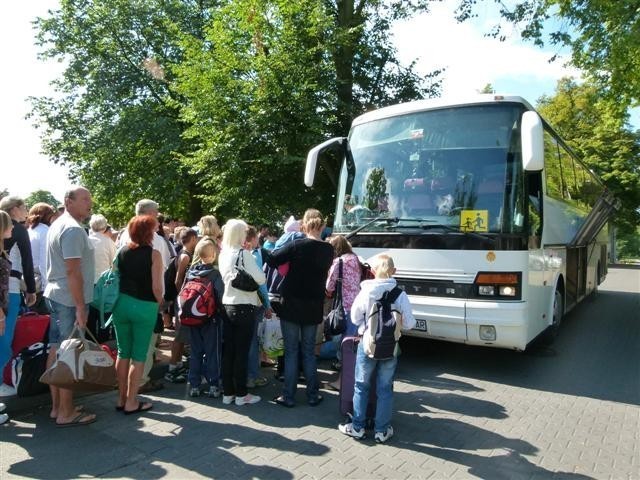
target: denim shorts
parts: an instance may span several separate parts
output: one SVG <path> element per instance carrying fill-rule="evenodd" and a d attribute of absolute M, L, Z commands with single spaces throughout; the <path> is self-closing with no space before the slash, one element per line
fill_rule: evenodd
<path fill-rule="evenodd" d="M 70 335 L 73 329 L 76 319 L 76 306 L 70 307 L 46 298 L 46 302 L 50 312 L 49 344 L 53 346 L 59 346 L 61 342 L 67 339 Z M 86 310 L 88 313 L 89 307 L 87 303 Z"/>

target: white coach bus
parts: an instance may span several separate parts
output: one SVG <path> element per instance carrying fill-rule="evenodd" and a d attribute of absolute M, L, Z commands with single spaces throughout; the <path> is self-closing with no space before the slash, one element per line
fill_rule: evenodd
<path fill-rule="evenodd" d="M 468 344 L 523 350 L 542 332 L 556 333 L 564 314 L 595 290 L 607 273 L 607 220 L 618 205 L 590 170 L 583 165 L 547 123 L 520 96 L 480 95 L 464 101 L 424 100 L 382 108 L 354 119 L 348 138 L 333 138 L 310 150 L 306 163 L 305 184 L 312 187 L 318 163 L 327 166 L 337 154 L 341 167 L 337 183 L 334 233 L 348 235 L 356 253 L 366 260 L 384 251 L 395 259 L 398 283 L 409 295 L 418 326 L 408 334 Z"/>

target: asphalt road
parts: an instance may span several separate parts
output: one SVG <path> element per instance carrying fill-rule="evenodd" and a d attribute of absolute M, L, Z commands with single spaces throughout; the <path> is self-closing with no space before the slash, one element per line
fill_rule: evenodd
<path fill-rule="evenodd" d="M 92 476 L 111 478 L 463 478 L 509 479 L 518 478 L 640 478 L 640 270 L 612 269 L 597 298 L 585 301 L 568 315 L 553 346 L 537 345 L 523 353 L 410 338 L 404 338 L 395 388 L 395 437 L 386 445 L 377 445 L 369 438 L 361 442 L 340 435 L 335 426 L 339 423 L 337 393 L 325 389 L 325 402 L 315 409 L 302 404 L 303 392 L 298 392 L 300 404 L 289 411 L 265 401 L 255 406 L 223 407 L 219 399 L 187 399 L 185 386 L 170 386 L 152 398 L 155 410 L 134 419 L 114 412 L 114 392 L 83 399 L 86 408 L 97 413 L 100 420 L 87 427 L 59 430 L 47 419 L 47 406 L 16 413 L 11 424 L 0 428 L 0 478 L 72 478 Z M 256 392 L 268 399 L 276 395 L 281 385 L 275 381 Z M 334 378 L 325 363 L 322 373 L 323 381 Z"/>

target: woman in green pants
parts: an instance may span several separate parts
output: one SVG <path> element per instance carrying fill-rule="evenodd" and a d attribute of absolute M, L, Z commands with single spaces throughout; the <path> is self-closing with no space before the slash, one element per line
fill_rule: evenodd
<path fill-rule="evenodd" d="M 132 414 L 150 410 L 153 404 L 142 401 L 137 398 L 150 340 L 156 321 L 158 310 L 163 294 L 163 263 L 160 253 L 152 248 L 153 239 L 157 228 L 157 221 L 153 216 L 139 215 L 131 219 L 128 225 L 130 242 L 118 252 L 117 260 L 120 277 L 120 294 L 112 315 L 117 340 L 118 356 L 116 363 L 119 391 L 119 399 L 116 409 L 127 414 Z"/>

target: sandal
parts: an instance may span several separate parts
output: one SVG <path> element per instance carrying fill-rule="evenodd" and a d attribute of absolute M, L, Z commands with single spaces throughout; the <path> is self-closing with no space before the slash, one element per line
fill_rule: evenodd
<path fill-rule="evenodd" d="M 56 423 L 56 427 L 61 428 L 86 425 L 96 422 L 96 417 L 94 414 L 78 413 L 70 422 L 60 423 Z"/>
<path fill-rule="evenodd" d="M 288 402 L 283 395 L 276 397 L 272 401 L 278 405 L 283 406 L 288 408 L 292 408 L 296 405 L 292 402 Z"/>
<path fill-rule="evenodd" d="M 145 412 L 150 410 L 153 408 L 153 404 L 146 402 L 139 401 L 138 406 L 136 409 L 132 410 L 125 410 L 124 407 L 122 411 L 126 415 L 130 415 Z"/>

